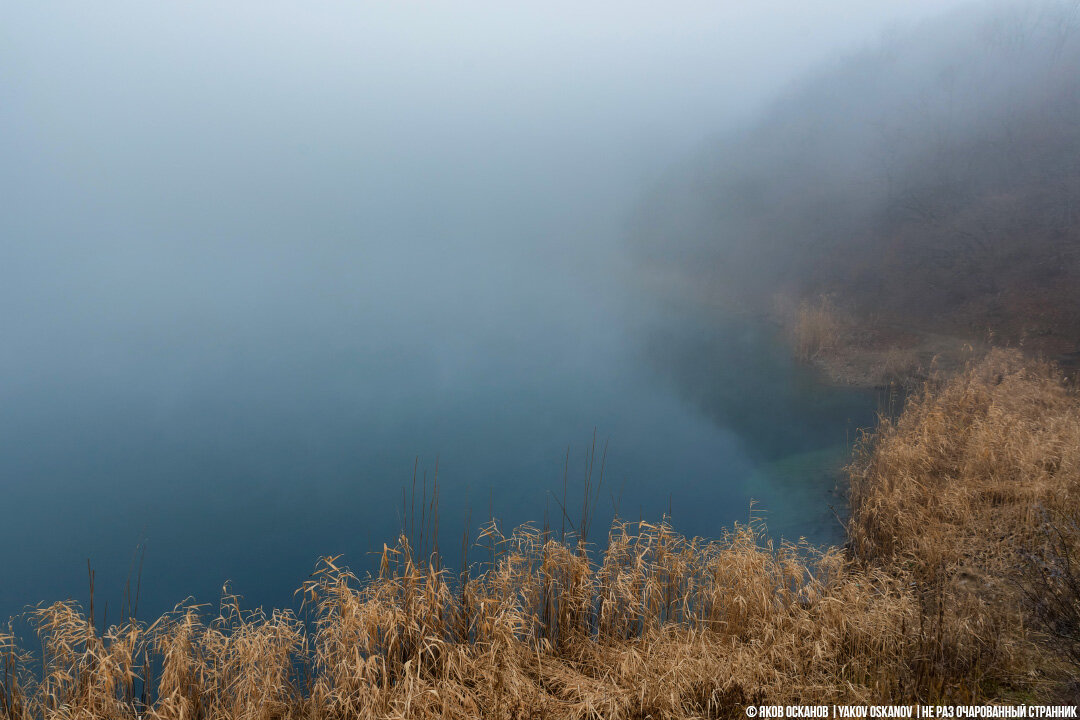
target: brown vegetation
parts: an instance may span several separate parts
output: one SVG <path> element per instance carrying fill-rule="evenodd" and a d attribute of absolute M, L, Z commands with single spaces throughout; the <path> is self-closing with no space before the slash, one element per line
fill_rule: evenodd
<path fill-rule="evenodd" d="M 1076 396 L 1046 367 L 1025 365 L 1016 354 L 998 352 L 970 371 L 914 399 L 896 423 L 886 422 L 852 467 L 850 548 L 772 547 L 757 525 L 738 526 L 714 542 L 684 538 L 666 524 L 615 523 L 603 552 L 594 553 L 579 539 L 526 526 L 505 537 L 493 521 L 480 535 L 491 560 L 461 576 L 446 571 L 437 552 L 416 551 L 405 534 L 383 552 L 379 576 L 359 579 L 334 558 L 325 559 L 302 589 L 302 614 L 246 612 L 227 594 L 212 621 L 198 606 L 184 606 L 148 625 L 131 619 L 102 631 L 71 601 L 40 608 L 30 616 L 41 637 L 43 656 L 33 660 L 0 633 L 0 718 L 360 718 L 375 717 L 612 718 L 739 717 L 745 703 L 1011 700 L 1052 696 L 1075 669 L 1061 653 L 1078 606 L 1061 564 L 1076 547 L 1075 519 L 1080 466 L 1080 409 Z M 1038 604 L 1047 591 L 1056 602 Z"/>
<path fill-rule="evenodd" d="M 1046 680 L 1056 669 L 1042 662 L 1079 647 L 1080 569 L 1072 562 L 1080 545 L 1080 399 L 1053 367 L 1027 360 L 1017 351 L 996 350 L 972 369 L 909 400 L 897 422 L 882 421 L 874 441 L 852 467 L 849 543 L 852 554 L 861 562 L 909 571 L 918 589 L 923 616 L 936 617 L 944 632 L 955 635 L 952 648 L 936 647 L 934 662 L 956 662 L 965 653 L 964 675 L 1020 683 L 1018 672 Z"/>
<path fill-rule="evenodd" d="M 763 310 L 775 292 L 810 301 L 826 292 L 864 329 L 879 323 L 978 342 L 988 334 L 1070 364 L 1080 361 L 1080 123 L 1080 5 L 1060 0 L 1025 0 L 1021 2 L 973 3 L 938 18 L 886 35 L 854 56 L 825 66 L 796 83 L 749 124 L 719 136 L 686 167 L 676 169 L 641 206 L 631 242 L 638 263 L 650 277 L 676 277 L 705 313 L 717 302 Z M 813 354 L 813 344 L 798 351 Z"/>
<path fill-rule="evenodd" d="M 815 304 L 804 300 L 795 313 L 791 326 L 791 337 L 796 357 L 803 361 L 809 361 L 818 357 L 822 352 L 833 348 L 838 344 L 842 330 L 842 325 L 828 296 L 821 296 Z"/>

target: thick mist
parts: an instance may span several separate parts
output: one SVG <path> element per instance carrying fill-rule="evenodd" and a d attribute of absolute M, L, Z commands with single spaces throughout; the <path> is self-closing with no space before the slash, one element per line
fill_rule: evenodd
<path fill-rule="evenodd" d="M 868 331 L 880 325 L 964 335 L 976 342 L 989 335 L 1014 344 L 1038 342 L 1037 351 L 1066 358 L 1080 350 L 1076 287 L 1080 287 L 1080 141 L 1080 8 L 1073 2 L 973 3 L 907 26 L 896 26 L 858 51 L 823 64 L 790 85 L 754 117 L 716 137 L 669 175 L 639 208 L 631 235 L 643 277 L 675 276 L 682 288 L 694 287 L 713 304 L 752 306 L 759 312 L 771 312 L 778 295 L 796 301 L 828 295 Z"/>
<path fill-rule="evenodd" d="M 4 3 L 0 11 L 0 483 L 4 500 L 2 617 L 30 603 L 83 593 L 87 557 L 100 570 L 99 588 L 120 589 L 137 546 L 147 546 L 144 601 L 159 611 L 189 594 L 211 601 L 226 578 L 256 602 L 285 602 L 320 554 L 347 552 L 357 566 L 396 531 L 415 456 L 432 484 L 438 457 L 443 518 L 454 541 L 468 511 L 475 524 L 492 510 L 510 525 L 556 512 L 546 493 L 561 488 L 566 446 L 572 483 L 594 430 L 610 441 L 605 506 L 628 516 L 674 513 L 688 534 L 710 534 L 747 513 L 748 501 L 798 473 L 763 471 L 759 462 L 832 444 L 873 411 L 865 398 L 842 397 L 823 411 L 799 371 L 752 329 L 735 346 L 696 326 L 669 323 L 662 309 L 627 285 L 626 238 L 636 232 L 639 202 L 675 159 L 694 153 L 708 137 L 749 117 L 806 66 L 940 7 L 940 2 L 849 2 L 813 7 L 804 3 L 630 3 L 456 4 L 438 7 L 357 3 Z M 830 438 L 807 445 L 760 437 L 745 395 L 732 405 L 717 378 L 737 380 L 748 362 L 731 347 L 773 355 L 768 372 L 788 383 L 771 409 L 829 419 Z M 657 343 L 679 350 L 706 390 L 673 393 L 648 359 Z M 807 521 L 794 512 L 781 524 L 787 534 L 834 535 L 823 502 Z M 828 477 L 794 490 L 809 497 L 832 488 Z"/>

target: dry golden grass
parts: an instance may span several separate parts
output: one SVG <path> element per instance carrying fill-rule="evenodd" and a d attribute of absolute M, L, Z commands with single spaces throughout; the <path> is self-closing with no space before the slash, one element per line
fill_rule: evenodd
<path fill-rule="evenodd" d="M 245 614 L 227 597 L 214 621 L 205 622 L 195 607 L 182 607 L 148 627 L 132 622 L 98 633 L 73 603 L 58 603 L 33 613 L 45 643 L 47 672 L 40 680 L 23 671 L 7 688 L 6 717 L 311 718 L 402 717 L 714 717 L 738 714 L 746 702 L 890 698 L 903 693 L 892 659 L 911 643 L 900 629 L 916 610 L 901 583 L 877 571 L 855 571 L 837 548 L 823 553 L 791 546 L 774 548 L 762 540 L 760 528 L 739 527 L 717 542 L 684 539 L 665 524 L 619 524 L 612 529 L 608 548 L 595 563 L 580 545 L 556 540 L 526 525 L 507 538 L 488 528 L 496 543 L 496 564 L 459 585 L 430 560 L 416 560 L 405 537 L 384 553 L 381 576 L 363 581 L 328 558 L 301 591 L 314 619 L 308 633 L 291 613 Z"/>
<path fill-rule="evenodd" d="M 858 561 L 912 573 L 926 616 L 936 614 L 946 644 L 935 650 L 934 663 L 957 663 L 973 676 L 991 675 L 999 683 L 1010 679 L 1010 669 L 1039 674 L 1064 670 L 1042 656 L 1062 651 L 1059 642 L 1046 643 L 1047 618 L 1033 618 L 1032 607 L 1043 603 L 1040 593 L 1062 588 L 1060 583 L 1039 581 L 1040 568 L 1066 565 L 1080 547 L 1080 533 L 1075 522 L 1080 515 L 1080 399 L 1051 366 L 1026 360 L 1018 351 L 997 350 L 963 374 L 943 383 L 931 384 L 910 400 L 897 422 L 882 421 L 871 444 L 867 444 L 851 468 L 852 518 L 849 529 L 850 549 Z M 1065 614 L 1080 612 L 1080 595 L 1063 598 Z M 1074 639 L 1080 639 L 1080 628 L 1072 628 Z"/>
<path fill-rule="evenodd" d="M 1075 391 L 1066 385 L 1051 367 L 1027 361 L 1016 351 L 996 350 L 974 368 L 945 383 L 929 387 L 909 401 L 897 422 L 882 421 L 872 444 L 853 467 L 851 497 L 854 518 L 850 539 L 859 556 L 886 559 L 901 556 L 927 567 L 977 561 L 988 571 L 997 569 L 987 564 L 1028 541 L 1041 524 L 1041 511 L 1076 512 L 1076 493 L 1080 486 L 1080 406 Z"/>
<path fill-rule="evenodd" d="M 795 354 L 800 360 L 807 361 L 815 359 L 822 353 L 834 348 L 839 342 L 843 327 L 836 310 L 828 296 L 821 296 L 816 304 L 804 300 L 794 313 L 790 331 Z"/>
<path fill-rule="evenodd" d="M 358 578 L 335 558 L 326 558 L 299 592 L 305 622 L 289 611 L 245 613 L 228 594 L 215 614 L 188 604 L 148 625 L 130 620 L 102 631 L 71 601 L 41 608 L 32 615 L 45 655 L 34 660 L 17 648 L 10 634 L 0 634 L 0 718 L 264 719 L 281 718 L 665 718 L 741 716 L 745 703 L 971 701 L 1049 696 L 1069 671 L 1032 619 L 1022 588 L 1025 567 L 1041 550 L 1048 513 L 1075 512 L 1080 438 L 1076 397 L 1047 368 L 1024 366 L 1016 355 L 994 353 L 983 365 L 913 400 L 896 424 L 886 423 L 852 468 L 851 546 L 824 550 L 789 545 L 771 546 L 758 526 L 737 526 L 715 541 L 685 538 L 666 524 L 615 523 L 602 550 L 590 552 L 586 543 L 525 525 L 506 537 L 492 521 L 480 534 L 491 560 L 459 576 L 444 570 L 437 552 L 416 551 L 406 535 L 384 550 L 378 576 Z"/>

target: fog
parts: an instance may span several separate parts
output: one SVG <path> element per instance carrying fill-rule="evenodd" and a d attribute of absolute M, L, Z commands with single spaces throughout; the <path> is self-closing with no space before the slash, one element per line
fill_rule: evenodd
<path fill-rule="evenodd" d="M 277 599 L 322 554 L 348 549 L 356 558 L 390 538 L 416 455 L 431 474 L 436 456 L 452 489 L 447 512 L 485 514 L 485 499 L 515 521 L 540 520 L 543 489 L 560 486 L 566 445 L 578 456 L 595 428 L 612 442 L 611 465 L 635 514 L 691 506 L 699 493 L 726 492 L 711 511 L 687 511 L 688 531 L 706 534 L 745 512 L 745 496 L 768 488 L 703 489 L 748 476 L 764 453 L 728 403 L 709 408 L 711 394 L 686 391 L 686 377 L 728 378 L 737 368 L 695 346 L 698 330 L 675 333 L 696 363 L 671 396 L 647 361 L 666 311 L 625 281 L 635 264 L 624 251 L 655 185 L 722 133 L 747 123 L 802 74 L 945 7 L 939 0 L 851 1 L 827 3 L 460 3 L 436 5 L 340 2 L 4 3 L 0 6 L 0 466 L 5 577 L 17 579 L 0 596 L 0 613 L 80 591 L 88 555 L 118 588 L 132 549 L 146 540 L 161 607 L 234 578 L 258 599 Z M 835 411 L 842 434 L 865 405 L 847 397 Z"/>
<path fill-rule="evenodd" d="M 1040 337 L 1038 351 L 1054 356 L 1076 352 L 1080 318 L 1076 311 L 1080 278 L 1080 137 L 1075 120 L 1080 114 L 1080 7 L 1072 1 L 975 3 L 884 33 L 858 50 L 825 62 L 785 88 L 753 117 L 717 135 L 672 169 L 639 207 L 630 234 L 641 267 L 656 275 L 662 267 L 677 275 L 681 285 L 712 296 L 712 301 L 768 308 L 780 294 L 797 300 L 826 294 L 865 326 L 881 323 L 983 339 L 988 333 L 1013 344 Z"/>

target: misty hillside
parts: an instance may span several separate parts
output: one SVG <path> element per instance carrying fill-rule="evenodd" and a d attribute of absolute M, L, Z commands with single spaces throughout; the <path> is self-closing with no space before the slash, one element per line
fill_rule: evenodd
<path fill-rule="evenodd" d="M 642 204 L 632 241 L 639 265 L 653 275 L 694 282 L 713 296 L 767 307 L 777 294 L 806 298 L 829 292 L 840 306 L 857 316 L 947 332 L 984 335 L 989 331 L 1012 342 L 1027 339 L 1051 354 L 1075 352 L 1080 322 L 1080 4 L 1055 2 L 972 6 L 937 19 L 887 32 L 867 47 L 800 80 L 743 129 L 724 135 L 676 172 Z"/>

